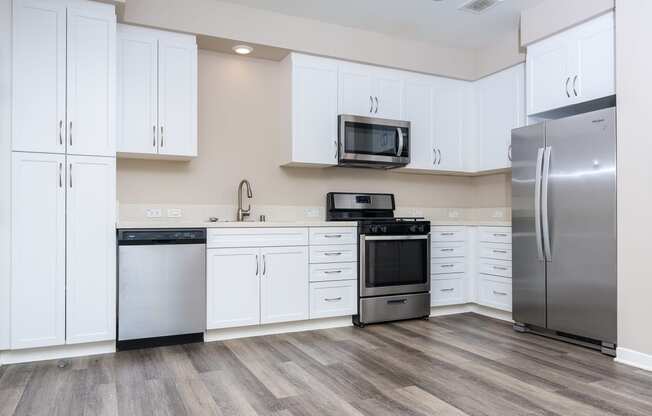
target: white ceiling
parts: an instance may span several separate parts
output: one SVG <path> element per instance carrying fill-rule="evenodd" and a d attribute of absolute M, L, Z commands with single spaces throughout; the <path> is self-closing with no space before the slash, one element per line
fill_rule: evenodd
<path fill-rule="evenodd" d="M 474 14 L 456 9 L 469 0 L 270 0 L 224 0 L 228 2 L 289 15 L 303 17 L 360 29 L 378 32 L 392 36 L 423 41 L 439 45 L 462 48 L 480 48 L 488 46 L 517 29 L 521 11 L 539 3 L 543 0 L 505 0 L 481 14 Z"/>

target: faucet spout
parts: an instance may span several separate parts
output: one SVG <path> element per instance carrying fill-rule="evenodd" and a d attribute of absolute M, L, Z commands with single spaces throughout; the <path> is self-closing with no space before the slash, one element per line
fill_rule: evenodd
<path fill-rule="evenodd" d="M 247 179 L 243 179 L 240 183 L 238 187 L 238 204 L 237 217 L 237 221 L 243 221 L 245 217 L 249 216 L 251 212 L 251 205 L 249 204 L 247 208 L 243 209 L 242 195 L 243 187 L 246 187 L 247 198 L 252 199 L 253 195 L 250 183 Z"/>

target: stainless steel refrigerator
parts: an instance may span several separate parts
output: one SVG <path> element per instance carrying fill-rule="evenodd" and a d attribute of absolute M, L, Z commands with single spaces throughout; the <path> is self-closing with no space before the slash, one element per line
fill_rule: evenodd
<path fill-rule="evenodd" d="M 601 349 L 603 353 L 614 354 L 616 343 L 617 261 L 616 254 L 616 112 L 614 107 L 512 130 L 513 315 L 516 330 L 536 332 L 569 340 Z"/>

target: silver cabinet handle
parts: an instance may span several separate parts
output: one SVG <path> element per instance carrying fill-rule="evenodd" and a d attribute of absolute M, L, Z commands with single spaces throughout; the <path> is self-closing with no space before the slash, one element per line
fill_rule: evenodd
<path fill-rule="evenodd" d="M 73 123 L 71 120 L 69 123 L 69 145 L 72 146 L 73 144 L 73 133 L 72 131 L 73 127 Z"/>
<path fill-rule="evenodd" d="M 342 270 L 327 270 L 329 271 L 324 271 L 325 274 L 338 274 L 342 273 Z"/>
<path fill-rule="evenodd" d="M 374 113 L 378 113 L 379 105 L 379 101 L 377 96 L 375 97 L 376 107 Z"/>
<path fill-rule="evenodd" d="M 60 161 L 59 166 L 59 186 L 61 189 L 63 185 L 62 174 L 62 164 Z"/>
<path fill-rule="evenodd" d="M 256 273 L 255 273 L 257 277 L 259 274 L 259 256 L 257 255 L 255 256 L 256 268 Z"/>
<path fill-rule="evenodd" d="M 437 149 L 435 148 L 433 148 L 433 166 L 435 166 L 437 162 Z"/>
<path fill-rule="evenodd" d="M 578 95 L 576 88 L 576 83 L 578 79 L 578 75 L 575 75 L 573 79 L 573 81 L 572 88 L 575 96 L 577 97 Z"/>
<path fill-rule="evenodd" d="M 370 94 L 369 98 L 370 102 L 370 108 L 369 112 L 372 113 L 373 111 L 374 101 L 373 103 L 373 98 Z"/>
<path fill-rule="evenodd" d="M 332 298 L 324 298 L 324 301 L 329 302 L 336 302 L 342 300 L 342 299 L 341 295 L 340 297 Z"/>
<path fill-rule="evenodd" d="M 153 125 L 153 147 L 156 147 L 156 125 Z"/>
<path fill-rule="evenodd" d="M 334 159 L 337 159 L 338 155 L 338 145 L 337 140 L 334 140 L 334 149 L 335 147 Z"/>
<path fill-rule="evenodd" d="M 327 252 L 323 254 L 326 256 L 339 256 L 343 254 L 344 253 L 338 252 Z"/>
<path fill-rule="evenodd" d="M 63 139 L 62 132 L 63 122 L 61 119 L 59 122 L 59 141 L 60 145 L 63 145 Z"/>
<path fill-rule="evenodd" d="M 508 148 L 508 159 L 511 163 L 512 159 L 512 145 L 510 144 Z"/>
<path fill-rule="evenodd" d="M 160 126 L 160 146 L 163 147 L 164 145 L 164 127 L 162 126 Z"/>
<path fill-rule="evenodd" d="M 503 270 L 501 271 L 509 270 L 505 267 L 501 266 L 493 266 L 493 269 L 496 270 Z"/>
<path fill-rule="evenodd" d="M 454 267 L 454 264 L 443 264 L 441 265 L 440 266 L 440 267 L 445 268 L 450 268 Z"/>
<path fill-rule="evenodd" d="M 565 89 L 567 97 L 570 98 L 571 95 L 570 94 L 568 89 L 570 80 L 570 76 L 569 78 L 568 76 L 565 82 Z"/>
<path fill-rule="evenodd" d="M 264 254 L 263 253 L 262 258 L 263 266 L 262 275 L 265 276 L 266 274 L 266 255 Z"/>
<path fill-rule="evenodd" d="M 439 250 L 442 252 L 451 252 L 455 250 L 452 248 L 443 248 Z"/>
<path fill-rule="evenodd" d="M 442 292 L 450 292 L 454 291 L 454 288 L 444 288 L 439 290 Z"/>
<path fill-rule="evenodd" d="M 438 161 L 438 165 L 440 165 L 442 161 L 442 154 L 440 149 L 437 149 L 438 154 L 439 156 Z"/>
<path fill-rule="evenodd" d="M 502 292 L 493 290 L 493 294 L 501 296 L 506 296 L 507 294 L 506 292 Z"/>
<path fill-rule="evenodd" d="M 507 254 L 506 250 L 492 250 L 493 253 L 498 254 Z"/>
<path fill-rule="evenodd" d="M 507 237 L 507 234 L 503 233 L 496 233 L 492 235 L 495 237 Z"/>
<path fill-rule="evenodd" d="M 69 185 L 71 189 L 73 186 L 73 181 L 72 168 L 73 166 L 71 162 L 69 165 Z"/>
<path fill-rule="evenodd" d="M 404 146 L 403 133 L 401 128 L 397 127 L 397 132 L 399 141 L 398 148 L 396 155 L 399 156 L 402 154 Z"/>
<path fill-rule="evenodd" d="M 452 232 L 443 232 L 439 234 L 442 236 L 452 236 L 455 234 Z"/>
<path fill-rule="evenodd" d="M 543 242 L 543 246 L 545 259 L 549 262 L 552 261 L 551 256 L 551 248 L 549 224 L 548 211 L 549 178 L 551 153 L 551 147 L 549 146 L 545 148 L 544 153 L 542 174 L 541 207 L 542 226 Z"/>
<path fill-rule="evenodd" d="M 541 217 L 541 186 L 544 149 L 539 147 L 537 154 L 537 158 L 535 176 L 535 226 L 535 234 L 537 246 L 537 255 L 539 261 L 544 261 L 544 257 L 542 240 Z"/>
<path fill-rule="evenodd" d="M 341 238 L 342 236 L 342 234 L 327 234 L 323 236 L 326 238 Z"/>

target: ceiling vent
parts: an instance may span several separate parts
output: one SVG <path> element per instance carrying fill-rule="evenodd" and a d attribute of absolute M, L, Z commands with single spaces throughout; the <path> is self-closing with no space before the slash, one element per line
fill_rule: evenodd
<path fill-rule="evenodd" d="M 498 4 L 504 0 L 472 0 L 465 3 L 459 7 L 459 10 L 465 11 L 473 13 L 478 14 L 485 12 Z"/>

